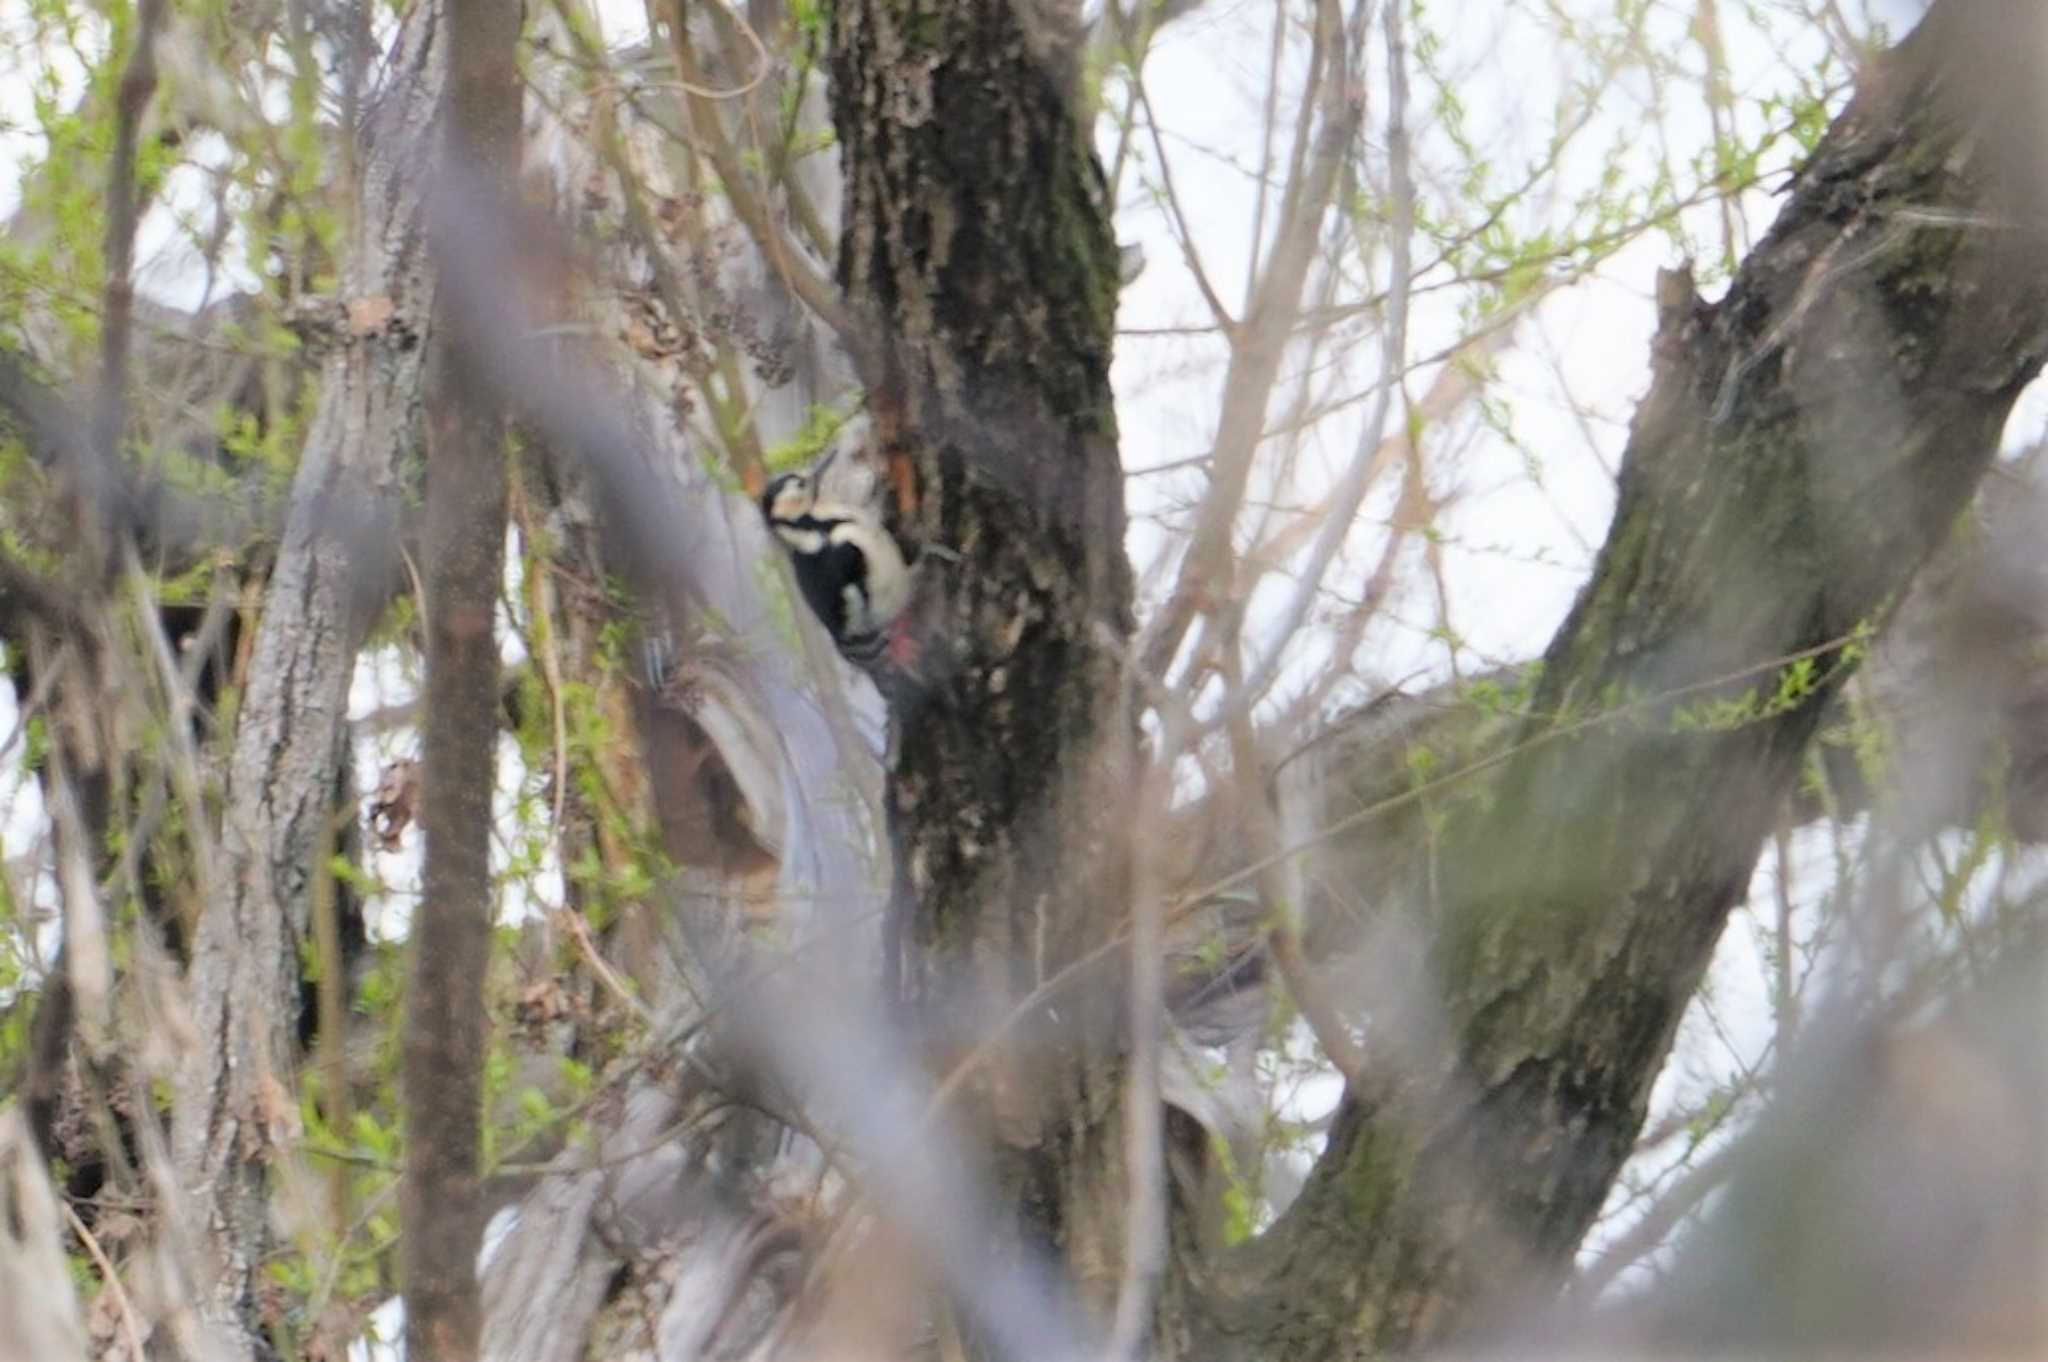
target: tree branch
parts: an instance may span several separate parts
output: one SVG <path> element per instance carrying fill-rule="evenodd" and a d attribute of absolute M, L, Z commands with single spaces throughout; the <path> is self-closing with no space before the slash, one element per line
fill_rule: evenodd
<path fill-rule="evenodd" d="M 120 442 L 125 434 L 134 296 L 133 253 L 141 209 L 141 188 L 138 182 L 137 154 L 141 123 L 157 84 L 155 46 L 165 7 L 164 0 L 138 0 L 133 46 L 119 83 L 115 114 L 115 142 L 109 169 L 105 247 L 107 266 L 101 332 L 101 377 L 83 494 L 93 502 L 86 524 L 128 526 L 128 509 L 122 495 Z M 103 554 L 112 547 L 103 543 L 99 548 Z"/>
<path fill-rule="evenodd" d="M 1218 1356 L 1285 1336 L 1295 1358 L 1343 1357 L 1426 1344 L 1559 1277 L 1631 1148 L 1676 1027 L 1825 711 L 1861 655 L 1863 639 L 1945 535 L 1993 455 L 2007 413 L 2048 352 L 2039 158 L 2011 130 L 2041 115 L 2042 95 L 2015 54 L 2048 37 L 2032 7 L 1944 2 L 1870 77 L 1795 179 L 1781 216 L 1716 307 L 1698 301 L 1686 280 L 1664 291 L 1654 381 L 1632 429 L 1614 524 L 1589 584 L 1548 651 L 1534 706 L 1487 797 L 1454 806 L 1430 871 L 1437 894 L 1415 996 L 1373 998 L 1375 1025 L 1404 1064 L 1342 1102 L 1327 1148 L 1295 1206 L 1235 1262 L 1212 1318 Z M 1759 683 L 1709 685 L 1689 700 L 1641 702 L 1768 659 L 1803 655 Z M 1543 742 L 1617 706 L 1634 715 Z"/>

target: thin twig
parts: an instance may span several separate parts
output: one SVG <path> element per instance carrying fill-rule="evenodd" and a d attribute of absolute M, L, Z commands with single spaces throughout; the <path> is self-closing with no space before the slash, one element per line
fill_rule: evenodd
<path fill-rule="evenodd" d="M 1593 1299 L 1624 1270 L 1663 1244 L 1678 1223 L 1727 1181 L 1733 1171 L 1740 1146 L 1732 1142 L 1693 1169 L 1575 1279 L 1569 1289 L 1573 1298 Z"/>
<path fill-rule="evenodd" d="M 32 721 L 40 715 L 50 699 L 62 670 L 60 666 L 43 666 L 36 669 L 33 686 L 25 697 L 17 698 L 17 721 L 4 740 L 0 740 L 0 763 L 5 763 L 10 757 L 16 744 L 22 741 L 34 728 Z"/>
<path fill-rule="evenodd" d="M 114 1298 L 125 1342 L 132 1362 L 144 1362 L 145 1355 L 131 1300 L 114 1267 L 97 1239 L 65 1199 L 59 1198 L 58 1203 L 70 1227 L 101 1272 Z"/>
<path fill-rule="evenodd" d="M 1122 1273 L 1114 1310 L 1108 1357 L 1117 1361 L 1141 1358 L 1167 1253 L 1167 1224 L 1161 1078 L 1161 1044 L 1166 1022 L 1164 924 L 1166 891 L 1162 882 L 1159 839 L 1141 833 L 1134 839 L 1130 930 L 1129 1041 L 1123 1121 L 1124 1153 L 1128 1191 L 1125 1211 Z M 1142 765 L 1139 830 L 1165 825 L 1171 803 L 1172 771 L 1181 751 L 1184 712 L 1169 712 L 1155 756 L 1147 762 L 1134 737 L 1129 740 L 1128 759 L 1133 766 Z M 1120 721 L 1119 730 L 1131 732 L 1134 725 Z"/>
<path fill-rule="evenodd" d="M 743 97 L 759 86 L 773 68 L 773 59 L 763 40 L 743 16 L 733 9 L 728 0 L 717 0 L 717 6 L 726 20 L 733 24 L 754 50 L 755 72 L 743 84 L 723 90 L 694 83 L 686 79 L 678 79 L 673 85 L 693 97 L 710 100 L 725 100 Z M 686 5 L 678 3 L 676 16 L 671 22 L 679 25 L 685 22 Z"/>
<path fill-rule="evenodd" d="M 657 1021 L 654 1015 L 632 992 L 603 958 L 589 934 L 587 926 L 581 914 L 573 909 L 565 909 L 558 916 L 599 980 L 632 1014 L 651 1026 Z"/>
<path fill-rule="evenodd" d="M 57 835 L 57 874 L 63 911 L 63 958 L 74 1002 L 76 1034 L 83 1040 L 87 1056 L 96 1062 L 105 1057 L 113 1039 L 110 1009 L 113 969 L 107 937 L 107 918 L 92 871 L 90 850 L 95 844 L 79 808 L 65 754 L 65 743 L 50 744 L 48 795 L 51 816 Z"/>
<path fill-rule="evenodd" d="M 125 546 L 127 573 L 137 619 L 156 663 L 168 713 L 166 728 L 170 750 L 166 762 L 171 787 L 181 802 L 192 833 L 187 839 L 200 903 L 215 902 L 219 880 L 213 858 L 214 842 L 204 831 L 211 816 L 204 802 L 199 754 L 192 735 L 192 718 L 198 706 L 192 685 L 205 654 L 197 646 L 182 666 L 165 634 L 150 578 L 132 544 Z M 203 644 L 207 634 L 224 626 L 227 611 L 223 580 L 217 583 L 196 639 Z"/>
<path fill-rule="evenodd" d="M 1331 500 L 1317 538 L 1265 656 L 1241 689 L 1220 707 L 1224 717 L 1249 708 L 1277 679 L 1289 645 L 1305 620 L 1327 570 L 1348 535 L 1366 492 L 1400 446 L 1383 447 L 1383 438 L 1404 364 L 1407 336 L 1416 196 L 1405 117 L 1408 95 L 1401 3 L 1384 5 L 1389 90 L 1386 134 L 1393 207 L 1389 320 L 1383 336 L 1382 373 L 1372 411 L 1343 480 Z"/>
<path fill-rule="evenodd" d="M 772 263 L 793 292 L 850 347 L 856 342 L 852 321 L 834 285 L 810 265 L 810 260 L 787 241 L 753 191 L 752 183 L 724 131 L 718 112 L 702 94 L 688 95 L 690 118 L 734 211 L 758 249 Z M 670 25 L 672 55 L 679 73 L 687 79 L 696 75 L 690 42 L 680 17 Z"/>
<path fill-rule="evenodd" d="M 1305 957 L 1294 915 L 1299 911 L 1280 878 L 1281 862 L 1275 861 L 1258 873 L 1258 894 L 1272 920 L 1266 947 L 1296 1005 L 1331 1063 L 1354 1092 L 1359 1091 L 1365 1069 L 1365 1055 Z M 1280 846 L 1280 829 L 1268 792 L 1270 785 L 1265 765 L 1260 759 L 1248 709 L 1238 709 L 1228 725 L 1232 772 L 1238 806 L 1257 855 L 1269 856 Z M 1238 666 L 1238 648 L 1227 649 L 1227 666 L 1234 672 Z M 1229 675 L 1225 680 L 1241 685 L 1240 675 Z"/>
<path fill-rule="evenodd" d="M 530 652 L 538 658 L 550 698 L 553 773 L 552 834 L 559 838 L 565 825 L 566 793 L 569 779 L 567 747 L 567 707 L 560 646 L 554 619 L 557 598 L 548 564 L 542 563 L 532 577 L 529 606 L 534 637 Z M 535 536 L 527 532 L 528 510 L 524 486 L 515 480 L 512 489 L 514 522 L 520 523 L 530 563 L 534 553 Z"/>
<path fill-rule="evenodd" d="M 1271 251 L 1261 274 L 1256 301 L 1231 334 L 1231 355 L 1224 379 L 1210 485 L 1174 586 L 1136 647 L 1146 672 L 1163 677 L 1197 616 L 1230 594 L 1232 536 L 1264 429 L 1266 407 L 1288 342 L 1297 323 L 1300 301 L 1319 242 L 1321 221 L 1334 196 L 1340 170 L 1363 123 L 1364 96 L 1348 60 L 1341 10 L 1334 0 L 1318 3 L 1302 110 Z"/>
<path fill-rule="evenodd" d="M 1278 103 L 1288 18 L 1285 5 L 1274 5 L 1265 99 L 1260 136 L 1261 149 L 1259 169 L 1255 178 L 1256 192 L 1247 257 L 1254 267 L 1247 270 L 1243 309 L 1248 313 L 1254 302 L 1257 279 L 1256 265 L 1263 239 L 1274 157 L 1273 132 L 1278 116 Z"/>
<path fill-rule="evenodd" d="M 1795 947 L 1792 927 L 1795 910 L 1790 830 L 1782 818 L 1773 838 L 1778 870 L 1775 887 L 1775 964 L 1773 984 L 1773 1019 L 1777 1062 L 1781 1067 L 1794 1050 L 1794 1037 L 1798 1028 L 1800 996 L 1794 958 Z"/>
<path fill-rule="evenodd" d="M 1158 161 L 1162 193 L 1183 258 L 1219 329 L 1226 337 L 1233 336 L 1237 326 L 1209 279 L 1173 181 L 1170 159 L 1161 140 L 1159 121 L 1153 109 L 1140 72 L 1134 66 L 1130 79 L 1138 100 L 1143 107 L 1148 132 Z"/>
<path fill-rule="evenodd" d="M 423 639 L 428 636 L 430 624 L 429 613 L 429 604 L 421 572 L 414 558 L 404 544 L 400 543 L 398 547 L 401 560 L 411 587 L 418 617 L 418 632 Z"/>

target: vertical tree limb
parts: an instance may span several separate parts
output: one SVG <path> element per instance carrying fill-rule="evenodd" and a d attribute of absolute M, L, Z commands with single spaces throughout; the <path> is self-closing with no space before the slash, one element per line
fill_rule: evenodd
<path fill-rule="evenodd" d="M 483 1223 L 480 1184 L 482 1084 L 489 1018 L 485 999 L 494 899 L 489 862 L 495 782 L 499 659 L 493 623 L 502 580 L 507 504 L 504 409 L 481 362 L 478 313 L 454 289 L 438 294 L 428 375 L 428 478 L 424 577 L 427 642 L 421 821 L 425 842 L 422 903 L 414 928 L 403 1050 L 403 1081 L 408 1151 L 401 1201 L 405 1230 L 402 1252 L 409 1356 L 459 1362 L 478 1356 L 482 1311 L 475 1265 Z M 466 223 L 481 214 L 510 212 L 519 164 L 521 85 L 515 58 L 521 12 L 505 0 L 447 0 L 450 53 L 440 152 L 442 193 L 430 205 L 430 226 L 437 255 L 460 249 Z"/>
<path fill-rule="evenodd" d="M 156 44 L 166 0 L 138 0 L 132 49 L 117 88 L 114 147 L 108 173 L 105 247 L 106 275 L 101 332 L 101 378 L 81 491 L 93 504 L 86 508 L 85 526 L 96 527 L 111 523 L 127 529 L 128 515 L 120 472 L 120 441 L 125 433 L 134 295 L 133 256 L 142 203 L 137 164 L 141 122 L 157 86 Z M 112 544 L 100 543 L 95 551 L 110 554 Z M 100 564 L 110 574 L 114 560 L 109 556 Z"/>
<path fill-rule="evenodd" d="M 945 545 L 962 561 L 920 568 L 936 607 L 919 621 L 924 681 L 896 704 L 898 732 L 888 794 L 902 903 L 908 903 L 901 987 L 932 1043 L 935 1068 L 973 1043 L 973 1030 L 1113 933 L 1129 899 L 1121 879 L 1124 830 L 1101 818 L 1127 740 L 1114 730 L 1131 591 L 1109 369 L 1119 265 L 1102 175 L 1074 113 L 1070 6 L 1042 3 L 851 0 L 833 10 L 833 107 L 847 189 L 839 274 L 857 330 L 881 455 L 909 479 L 899 527 L 912 545 Z M 1126 1022 L 1109 964 L 1055 1008 L 1035 1010 L 1033 1043 L 1009 1046 L 974 1115 L 994 1139 L 993 1176 L 1020 1261 L 1064 1255 L 1087 1305 L 1107 1314 L 1122 1272 L 1122 1043 Z"/>
<path fill-rule="evenodd" d="M 423 335 L 435 291 L 424 263 L 419 211 L 428 161 L 418 153 L 432 125 L 442 86 L 443 48 L 439 7 L 419 4 L 406 15 L 385 64 L 385 81 L 360 129 L 361 216 L 349 226 L 340 275 L 345 298 L 365 304 L 322 364 L 317 403 L 292 482 L 289 514 L 251 641 L 222 814 L 224 895 L 204 907 L 191 945 L 186 992 L 199 1044 L 184 1054 L 170 1136 L 177 1177 L 204 1232 L 203 1262 L 188 1265 L 207 1296 L 194 1304 L 206 1324 L 253 1358 L 266 1325 L 258 1298 L 259 1274 L 275 1243 L 268 1184 L 276 1131 L 265 1118 L 291 1074 L 299 997 L 299 951 L 309 932 L 314 884 L 344 773 L 347 694 L 361 639 L 394 579 L 392 528 L 395 494 L 420 440 Z"/>

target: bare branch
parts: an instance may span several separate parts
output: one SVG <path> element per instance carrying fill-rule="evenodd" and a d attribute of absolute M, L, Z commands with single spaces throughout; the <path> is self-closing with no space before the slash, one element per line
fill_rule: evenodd
<path fill-rule="evenodd" d="M 132 1302 L 116 1270 L 97 1239 L 69 1205 L 60 1203 L 66 1222 L 82 1244 L 98 1269 L 115 1301 L 123 1340 L 126 1346 L 130 1362 L 144 1362 L 145 1356 Z"/>
<path fill-rule="evenodd" d="M 1359 1346 L 1357 1301 L 1376 1301 L 1363 1347 L 1419 1346 L 1560 1275 L 1639 1133 L 1651 1082 L 1825 710 L 1861 651 L 1855 645 L 1946 534 L 1992 457 L 2012 403 L 2048 354 L 2048 292 L 2040 288 L 2043 237 L 1920 225 L 1901 236 L 1890 215 L 1931 201 L 1970 208 L 2038 199 L 2038 152 L 2009 137 L 2011 109 L 1984 100 L 1955 74 L 1987 62 L 1997 89 L 2036 93 L 2010 53 L 2018 9 L 1941 5 L 1852 103 L 1799 174 L 1777 222 L 1715 308 L 1673 276 L 1663 293 L 1654 382 L 1633 426 L 1614 525 L 1591 581 L 1548 652 L 1535 706 L 1490 797 L 1452 809 L 1429 881 L 1411 890 L 1430 924 L 1429 992 L 1443 1019 L 1408 1072 L 1433 1079 L 1347 1097 L 1304 1194 L 1252 1252 L 1265 1290 L 1332 1301 L 1331 1330 L 1303 1356 L 1346 1356 Z M 1703 677 L 1797 651 L 1814 658 L 1793 688 L 1710 687 L 1699 695 L 1757 712 L 1714 724 L 1677 705 L 1654 705 L 1635 722 L 1552 742 L 1608 697 L 1698 686 Z M 1816 289 L 1814 265 L 1847 238 L 1885 244 L 1850 277 Z M 1987 287 L 2008 300 L 1990 327 L 1973 300 Z M 1930 248 L 1945 262 L 1933 277 L 1917 267 Z"/>
<path fill-rule="evenodd" d="M 1209 309 L 1216 328 L 1227 338 L 1235 336 L 1238 324 L 1231 316 L 1209 279 L 1190 225 L 1175 187 L 1171 171 L 1171 161 L 1162 142 L 1158 117 L 1154 111 L 1140 70 L 1134 64 L 1129 78 L 1139 104 L 1144 110 L 1146 124 L 1158 163 L 1163 193 L 1184 261 Z"/>
<path fill-rule="evenodd" d="M 702 141 L 736 214 L 764 257 L 778 270 L 793 292 L 854 351 L 859 348 L 850 317 L 832 283 L 812 266 L 808 257 L 791 243 L 771 217 L 763 200 L 754 192 L 752 180 L 726 134 L 721 114 L 711 99 L 697 88 L 704 78 L 697 70 L 688 37 L 686 6 L 679 1 L 670 22 L 671 49 L 686 90 L 692 125 Z"/>
<path fill-rule="evenodd" d="M 1337 0 L 1319 0 L 1308 81 L 1312 96 L 1304 98 L 1285 195 L 1256 298 L 1235 333 L 1222 390 L 1211 482 L 1177 581 L 1139 646 L 1143 666 L 1150 675 L 1163 677 L 1195 616 L 1231 597 L 1231 536 L 1247 487 L 1274 380 L 1293 329 L 1323 220 L 1364 117 L 1364 91 L 1352 66 L 1352 53 Z"/>
<path fill-rule="evenodd" d="M 1391 225 L 1391 303 L 1382 341 L 1382 372 L 1371 413 L 1361 434 L 1351 463 L 1332 497 L 1316 541 L 1297 580 L 1296 589 L 1280 613 L 1273 644 L 1242 686 L 1223 701 L 1228 710 L 1246 709 L 1268 690 L 1279 671 L 1285 651 L 1304 621 L 1323 578 L 1349 532 L 1366 493 L 1391 452 L 1382 446 L 1396 388 L 1405 369 L 1416 192 L 1410 164 L 1409 138 L 1406 126 L 1408 89 L 1400 4 L 1390 0 L 1385 9 L 1389 96 L 1386 130 L 1393 210 Z"/>

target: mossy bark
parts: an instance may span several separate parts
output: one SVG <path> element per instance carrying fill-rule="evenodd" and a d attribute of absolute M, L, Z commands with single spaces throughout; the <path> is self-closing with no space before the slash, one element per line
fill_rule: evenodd
<path fill-rule="evenodd" d="M 1589 583 L 1549 650 L 1519 756 L 1450 818 L 1421 925 L 1431 963 L 1422 997 L 1383 1003 L 1398 1061 L 1345 1097 L 1323 1158 L 1293 1210 L 1231 1266 L 1203 1345 L 1208 1356 L 1321 1358 L 1378 1356 L 1486 1325 L 1559 1279 L 1632 1148 L 1680 1018 L 1797 775 L 1823 709 L 1990 465 L 2007 412 L 2048 351 L 2048 257 L 2031 154 L 2002 132 L 2038 118 L 2036 85 L 2010 56 L 2048 35 L 2029 8 L 1945 4 L 1873 70 L 1794 182 L 1779 218 L 1717 305 L 1701 303 L 1684 275 L 1666 275 L 1653 385 L 1633 425 L 1613 527 Z"/>

